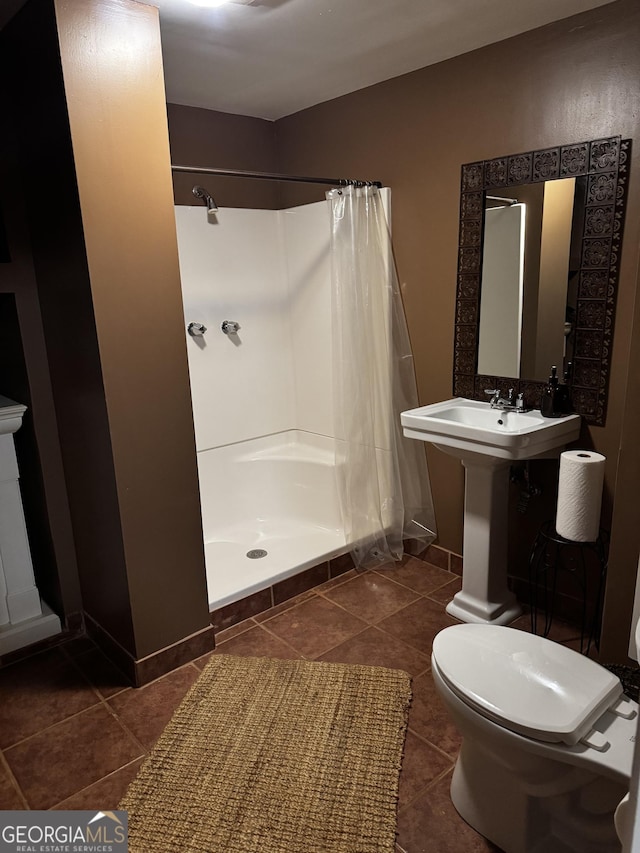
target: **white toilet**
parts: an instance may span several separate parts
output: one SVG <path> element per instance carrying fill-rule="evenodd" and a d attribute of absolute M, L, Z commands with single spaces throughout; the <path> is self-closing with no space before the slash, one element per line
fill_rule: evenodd
<path fill-rule="evenodd" d="M 480 624 L 462 624 L 446 628 L 437 635 L 433 643 L 432 669 L 435 685 L 463 738 L 450 789 L 453 803 L 464 820 L 507 853 L 617 853 L 621 850 L 614 825 L 614 811 L 629 789 L 639 705 L 625 697 L 619 679 L 597 663 L 557 643 L 512 628 Z"/>

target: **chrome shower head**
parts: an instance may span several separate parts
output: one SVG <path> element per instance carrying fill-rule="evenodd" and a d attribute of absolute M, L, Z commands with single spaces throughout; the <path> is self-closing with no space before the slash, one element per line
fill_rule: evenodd
<path fill-rule="evenodd" d="M 193 186 L 192 192 L 195 197 L 204 199 L 206 204 L 208 214 L 214 214 L 218 212 L 218 208 L 212 196 L 201 186 Z"/>

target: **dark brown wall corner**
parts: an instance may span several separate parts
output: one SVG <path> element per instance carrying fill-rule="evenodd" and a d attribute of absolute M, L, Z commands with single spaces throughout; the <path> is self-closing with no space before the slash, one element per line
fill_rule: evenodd
<path fill-rule="evenodd" d="M 16 169 L 23 175 L 38 305 L 41 316 L 85 610 L 96 624 L 135 662 L 201 632 L 209 633 L 207 600 L 192 417 L 182 316 L 157 9 L 124 0 L 30 0 L 2 33 L 11 124 L 18 137 Z M 112 71 L 120 50 L 119 74 Z M 47 211 L 36 200 L 47 198 Z M 22 336 L 32 334 L 25 323 Z"/>

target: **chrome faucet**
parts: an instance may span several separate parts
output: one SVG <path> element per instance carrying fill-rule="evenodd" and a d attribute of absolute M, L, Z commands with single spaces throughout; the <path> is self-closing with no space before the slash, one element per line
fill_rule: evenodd
<path fill-rule="evenodd" d="M 237 335 L 240 329 L 240 325 L 237 321 L 224 320 L 221 324 L 221 330 L 227 335 Z"/>
<path fill-rule="evenodd" d="M 485 389 L 485 393 L 491 397 L 490 402 L 491 409 L 499 409 L 503 411 L 510 411 L 523 412 L 527 410 L 524 403 L 524 394 L 520 392 L 514 400 L 515 388 L 509 388 L 507 398 L 501 397 L 500 390 L 496 389 Z"/>

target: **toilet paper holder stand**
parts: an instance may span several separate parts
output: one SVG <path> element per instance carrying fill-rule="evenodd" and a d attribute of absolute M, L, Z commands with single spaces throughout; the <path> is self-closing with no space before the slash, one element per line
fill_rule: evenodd
<path fill-rule="evenodd" d="M 556 532 L 554 520 L 549 520 L 542 525 L 536 537 L 529 559 L 529 588 L 531 627 L 532 633 L 538 633 L 539 626 L 543 636 L 547 637 L 551 629 L 557 607 L 558 579 L 562 574 L 574 579 L 571 585 L 578 590 L 581 611 L 581 625 L 580 652 L 588 655 L 592 645 L 599 649 L 600 632 L 603 598 L 607 569 L 609 538 L 608 532 L 600 528 L 598 537 L 595 541 L 583 542 L 565 539 Z M 589 594 L 595 590 L 595 599 Z"/>

